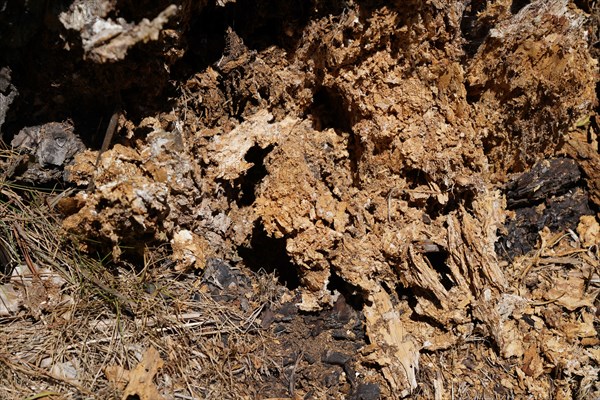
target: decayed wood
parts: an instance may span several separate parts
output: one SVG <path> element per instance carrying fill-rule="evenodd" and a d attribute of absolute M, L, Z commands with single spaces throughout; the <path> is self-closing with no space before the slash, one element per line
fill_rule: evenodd
<path fill-rule="evenodd" d="M 381 286 L 376 284 L 370 297 L 372 305 L 365 307 L 366 328 L 368 336 L 374 345 L 367 347 L 374 351 L 365 358 L 371 362 L 374 362 L 381 366 L 383 374 L 390 384 L 393 390 L 403 398 L 417 388 L 416 374 L 419 367 L 419 360 L 420 356 L 419 349 L 414 339 L 405 328 L 389 296 Z"/>
<path fill-rule="evenodd" d="M 598 137 L 594 140 L 588 140 L 586 133 L 577 131 L 571 134 L 565 144 L 564 151 L 571 157 L 577 161 L 585 174 L 589 191 L 590 200 L 600 207 L 600 148 L 598 148 Z M 598 135 L 589 135 L 593 137 Z"/>

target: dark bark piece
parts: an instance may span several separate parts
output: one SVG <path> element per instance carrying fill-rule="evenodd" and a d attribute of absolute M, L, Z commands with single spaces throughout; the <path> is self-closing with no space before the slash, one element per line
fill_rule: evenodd
<path fill-rule="evenodd" d="M 378 384 L 372 383 L 361 383 L 357 388 L 355 392 L 350 396 L 349 400 L 375 400 L 379 399 L 381 395 L 381 391 Z"/>
<path fill-rule="evenodd" d="M 520 175 L 506 186 L 508 209 L 515 209 L 515 218 L 507 222 L 504 233 L 500 237 L 496 244 L 496 252 L 502 257 L 508 260 L 512 260 L 517 256 L 526 254 L 535 248 L 541 230 L 546 227 L 553 231 L 559 231 L 569 229 L 575 230 L 581 216 L 594 214 L 589 205 L 590 196 L 582 181 L 578 163 L 574 160 L 569 158 L 558 158 L 550 160 L 544 160 L 534 165 L 531 170 Z M 567 153 L 575 158 L 576 152 Z"/>
<path fill-rule="evenodd" d="M 262 314 L 260 318 L 261 322 L 260 321 L 261 328 L 266 329 L 275 321 L 275 315 L 271 309 L 270 308 L 266 308 L 264 312 Z"/>
<path fill-rule="evenodd" d="M 203 275 L 203 281 L 209 283 L 209 287 L 214 290 L 217 289 L 221 291 L 228 287 L 233 283 L 238 283 L 235 275 L 233 272 L 229 263 L 223 260 L 215 258 L 209 258 L 207 261 L 207 266 Z"/>
<path fill-rule="evenodd" d="M 322 361 L 325 363 L 333 365 L 344 366 L 352 357 L 349 355 L 334 351 L 327 351 L 322 357 Z"/>
<path fill-rule="evenodd" d="M 63 168 L 71 163 L 77 153 L 85 150 L 85 146 L 79 137 L 74 133 L 74 129 L 70 122 L 52 122 L 42 125 L 24 128 L 11 140 L 11 146 L 30 157 L 23 171 L 18 170 L 22 168 L 15 169 L 17 176 L 12 177 L 25 181 L 36 183 L 43 183 L 60 178 L 63 174 Z"/>
<path fill-rule="evenodd" d="M 535 248 L 541 230 L 546 227 L 553 231 L 569 229 L 575 230 L 581 216 L 594 214 L 589 205 L 589 197 L 587 191 L 581 188 L 576 188 L 565 194 L 547 199 L 544 204 L 537 206 L 517 208 L 515 219 L 510 220 L 506 226 L 506 234 L 501 236 L 496 244 L 496 251 L 501 257 L 510 260 L 517 256 L 526 254 Z"/>
<path fill-rule="evenodd" d="M 553 231 L 558 231 L 566 229 L 570 229 L 575 230 L 582 215 L 594 215 L 589 205 L 589 196 L 586 190 L 582 188 L 576 188 L 576 189 L 562 196 L 550 198 L 546 202 L 547 212 L 544 213 L 545 221 L 545 225 Z"/>
<path fill-rule="evenodd" d="M 531 170 L 521 175 L 507 185 L 507 204 L 510 209 L 538 204 L 551 195 L 560 195 L 564 193 L 569 189 L 575 186 L 581 177 L 580 171 L 575 161 L 565 158 L 558 158 L 551 160 L 544 160 L 535 164 Z"/>
<path fill-rule="evenodd" d="M 276 320 L 279 322 L 289 322 L 293 320 L 296 315 L 298 315 L 298 309 L 296 305 L 292 302 L 288 302 L 283 304 L 279 310 L 277 310 L 277 316 Z"/>
<path fill-rule="evenodd" d="M 49 123 L 44 125 L 24 128 L 19 133 L 12 141 L 11 144 L 14 148 L 18 148 L 28 153 L 36 156 L 36 162 L 42 167 L 58 167 L 63 166 L 74 157 L 75 154 L 83 150 L 85 147 L 77 135 L 74 134 L 72 125 L 69 123 Z"/>
<path fill-rule="evenodd" d="M 355 372 L 350 363 L 352 356 L 340 352 L 329 350 L 322 355 L 321 361 L 326 364 L 335 365 L 342 367 L 345 373 L 347 378 L 350 382 L 353 387 L 355 384 Z"/>

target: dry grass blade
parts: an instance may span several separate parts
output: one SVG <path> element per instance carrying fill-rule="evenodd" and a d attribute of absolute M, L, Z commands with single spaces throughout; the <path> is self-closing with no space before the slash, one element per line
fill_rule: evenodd
<path fill-rule="evenodd" d="M 48 372 L 43 369 L 38 367 L 33 364 L 21 359 L 16 359 L 13 357 L 7 357 L 7 355 L 0 353 L 0 362 L 12 370 L 37 377 L 42 377 L 51 381 L 55 381 L 61 384 L 72 386 L 79 391 L 88 395 L 89 396 L 94 394 L 82 386 L 65 378 Z"/>
<path fill-rule="evenodd" d="M 111 368 L 132 369 L 138 364 L 145 349 L 154 346 L 165 360 L 165 365 L 156 377 L 158 389 L 179 398 L 238 398 L 245 395 L 256 395 L 256 385 L 238 385 L 242 381 L 253 382 L 259 375 L 256 370 L 262 367 L 266 347 L 270 338 L 260 329 L 258 317 L 274 295 L 273 276 L 255 276 L 257 289 L 247 299 L 248 305 L 243 312 L 239 305 L 220 302 L 201 290 L 195 277 L 169 277 L 169 260 L 163 249 L 149 249 L 147 259 L 142 267 L 134 265 L 107 268 L 101 259 L 94 259 L 80 252 L 76 238 L 68 236 L 61 228 L 60 217 L 52 211 L 56 193 L 25 188 L 2 177 L 0 183 L 0 273 L 8 285 L 16 285 L 26 298 L 16 312 L 0 320 L 0 342 L 4 350 L 0 355 L 0 399 L 37 398 L 41 393 L 54 394 L 64 399 L 87 398 L 118 398 L 123 388 L 108 379 L 104 372 Z M 41 300 L 29 297 L 34 280 L 41 283 L 35 292 L 43 295 Z"/>

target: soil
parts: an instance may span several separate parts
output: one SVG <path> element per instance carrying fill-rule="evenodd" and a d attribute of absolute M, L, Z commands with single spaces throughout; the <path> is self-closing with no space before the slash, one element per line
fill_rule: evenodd
<path fill-rule="evenodd" d="M 72 0 L 31 4 L 6 0 L 0 12 L 0 132 L 7 154 L 0 159 L 3 239 L 0 250 L 3 281 L 0 364 L 1 398 L 64 398 L 181 399 L 203 398 L 494 399 L 499 398 L 600 399 L 600 252 L 599 3 L 588 1 L 391 1 L 364 0 L 260 1 L 228 0 L 132 2 Z"/>

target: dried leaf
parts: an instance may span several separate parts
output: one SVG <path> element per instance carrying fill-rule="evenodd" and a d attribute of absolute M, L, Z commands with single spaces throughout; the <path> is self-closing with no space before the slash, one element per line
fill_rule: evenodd
<path fill-rule="evenodd" d="M 150 347 L 145 353 L 141 361 L 129 375 L 129 382 L 123 394 L 122 400 L 130 400 L 134 399 L 145 400 L 163 400 L 164 398 L 159 392 L 153 381 L 154 377 L 158 371 L 163 366 L 163 362 L 158 352 L 154 347 Z"/>
<path fill-rule="evenodd" d="M 521 368 L 526 375 L 534 378 L 538 378 L 544 371 L 543 368 L 543 359 L 540 357 L 538 347 L 532 344 L 524 353 L 523 365 Z"/>

